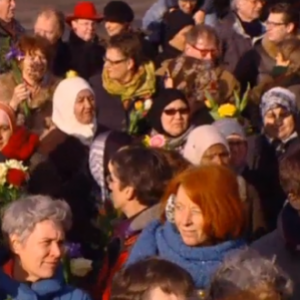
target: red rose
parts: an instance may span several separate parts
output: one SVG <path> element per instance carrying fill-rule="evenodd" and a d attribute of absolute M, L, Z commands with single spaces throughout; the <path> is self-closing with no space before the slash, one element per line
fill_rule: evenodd
<path fill-rule="evenodd" d="M 26 178 L 26 173 L 23 171 L 18 169 L 14 169 L 12 168 L 8 170 L 7 177 L 7 182 L 15 187 L 19 187 L 25 182 Z"/>

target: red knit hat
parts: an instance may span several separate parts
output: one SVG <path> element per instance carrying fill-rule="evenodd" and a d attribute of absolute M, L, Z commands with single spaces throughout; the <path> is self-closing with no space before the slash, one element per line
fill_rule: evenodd
<path fill-rule="evenodd" d="M 2 102 L 0 102 L 0 110 L 4 111 L 7 114 L 10 124 L 9 124 L 12 131 L 13 132 L 15 131 L 16 127 L 16 118 L 15 113 L 12 108 L 8 105 Z"/>
<path fill-rule="evenodd" d="M 83 2 L 79 2 L 75 5 L 74 9 L 73 14 L 66 17 L 66 21 L 69 25 L 71 22 L 72 21 L 78 19 L 85 19 L 92 20 L 97 22 L 101 22 L 103 20 L 103 16 L 97 13 L 97 11 L 95 5 L 94 6 L 93 2 L 87 1 Z"/>

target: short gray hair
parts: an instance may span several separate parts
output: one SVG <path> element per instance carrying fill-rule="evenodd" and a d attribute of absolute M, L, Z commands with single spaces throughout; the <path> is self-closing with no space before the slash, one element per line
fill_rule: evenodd
<path fill-rule="evenodd" d="M 62 227 L 64 231 L 70 230 L 72 223 L 72 215 L 70 207 L 65 201 L 59 200 L 55 200 L 47 196 L 38 195 L 36 196 L 27 196 L 11 203 L 5 208 L 2 220 L 2 230 L 5 240 L 8 241 L 10 235 L 15 234 L 19 237 L 21 242 L 25 241 L 35 228 L 36 224 L 45 220 L 50 220 Z"/>
<path fill-rule="evenodd" d="M 221 267 L 218 269 L 213 278 L 209 290 L 209 299 L 212 300 L 230 299 L 237 296 L 246 295 L 252 299 L 262 299 L 258 297 L 262 293 L 265 295 L 277 295 L 278 299 L 283 300 L 290 299 L 293 289 L 292 282 L 274 262 L 260 256 L 256 251 L 249 249 L 245 249 L 234 253 L 234 254 L 227 257 Z"/>

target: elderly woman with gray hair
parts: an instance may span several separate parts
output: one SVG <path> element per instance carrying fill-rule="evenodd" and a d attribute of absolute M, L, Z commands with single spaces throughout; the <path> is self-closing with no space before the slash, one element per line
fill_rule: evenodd
<path fill-rule="evenodd" d="M 291 280 L 271 261 L 261 257 L 255 252 L 249 249 L 245 249 L 235 253 L 227 257 L 222 265 L 214 275 L 208 291 L 207 299 L 212 300 L 287 300 L 291 299 L 293 288 Z"/>
<path fill-rule="evenodd" d="M 5 242 L 11 253 L 11 257 L 3 264 L 0 273 L 0 299 L 33 300 L 45 299 L 54 300 L 87 300 L 91 298 L 82 291 L 66 285 L 59 269 L 60 262 L 64 253 L 64 247 L 65 233 L 71 226 L 71 221 L 72 217 L 70 208 L 66 202 L 58 200 L 54 201 L 48 197 L 39 195 L 37 196 L 30 196 L 13 202 L 5 209 L 2 222 L 2 230 Z"/>

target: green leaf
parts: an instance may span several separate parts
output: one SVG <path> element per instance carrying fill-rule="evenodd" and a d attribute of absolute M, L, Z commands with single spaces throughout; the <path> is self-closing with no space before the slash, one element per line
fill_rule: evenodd
<path fill-rule="evenodd" d="M 235 89 L 233 92 L 235 101 L 235 105 L 238 111 L 239 109 L 240 111 L 240 98 L 238 93 Z"/>
<path fill-rule="evenodd" d="M 214 111 L 218 109 L 218 105 L 215 100 L 214 100 L 212 96 L 209 92 L 210 91 L 205 90 L 204 93 L 205 93 L 205 97 L 207 98 L 209 102 L 211 107 L 210 109 Z"/>
<path fill-rule="evenodd" d="M 244 94 L 241 102 L 240 109 L 239 109 L 241 113 L 244 109 L 245 109 L 248 103 L 248 98 L 251 88 L 250 89 L 250 85 L 248 82 L 247 89 Z"/>

